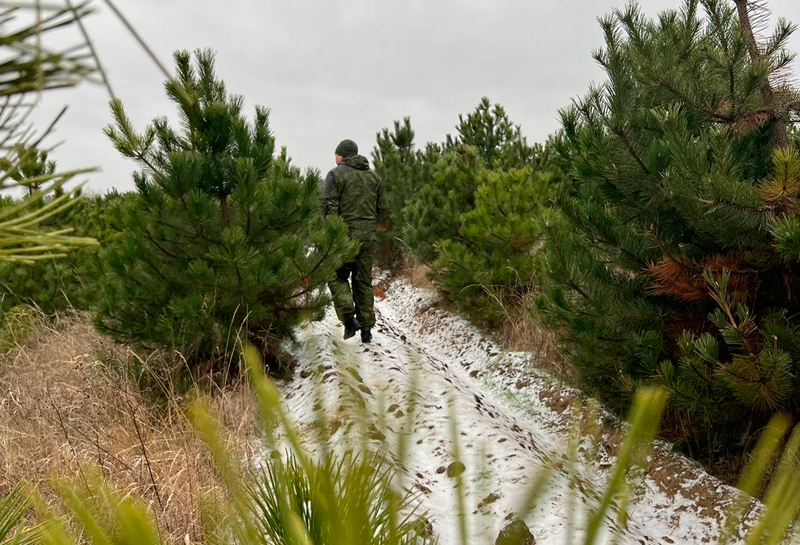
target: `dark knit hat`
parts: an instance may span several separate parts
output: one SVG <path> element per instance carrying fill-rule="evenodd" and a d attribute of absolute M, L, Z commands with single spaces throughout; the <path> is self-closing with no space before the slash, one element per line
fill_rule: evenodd
<path fill-rule="evenodd" d="M 358 154 L 358 148 L 357 144 L 353 141 L 349 139 L 346 139 L 340 142 L 335 151 L 335 154 L 347 158 Z"/>

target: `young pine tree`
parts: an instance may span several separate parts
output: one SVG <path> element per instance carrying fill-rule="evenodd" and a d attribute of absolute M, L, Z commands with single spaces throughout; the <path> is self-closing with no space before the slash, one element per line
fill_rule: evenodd
<path fill-rule="evenodd" d="M 176 53 L 177 78 L 166 84 L 167 95 L 178 107 L 182 122 L 176 130 L 163 118 L 155 119 L 143 133 L 136 133 L 120 102 L 113 103 L 114 125 L 106 130 L 117 149 L 143 167 L 134 177 L 138 194 L 115 209 L 114 226 L 120 231 L 109 244 L 105 254 L 108 270 L 97 322 L 100 328 L 120 339 L 140 344 L 171 347 L 179 350 L 191 361 L 204 360 L 235 351 L 237 338 L 246 337 L 274 362 L 281 343 L 303 319 L 317 316 L 327 301 L 323 287 L 341 264 L 355 252 L 341 220 L 321 218 L 318 172 L 302 172 L 291 164 L 284 150 L 277 158 L 266 109 L 257 107 L 252 122 L 245 117 L 242 98 L 229 94 L 223 82 L 216 77 L 212 52 L 197 51 L 194 62 L 187 52 Z"/>
<path fill-rule="evenodd" d="M 536 252 L 541 245 L 541 231 L 537 220 L 550 197 L 551 190 L 550 175 L 524 168 L 505 171 L 483 169 L 473 209 L 460 217 L 459 240 L 449 239 L 442 240 L 437 247 L 439 256 L 434 269 L 436 282 L 471 318 L 494 327 L 499 326 L 523 305 L 526 297 L 537 292 L 539 287 Z"/>
<path fill-rule="evenodd" d="M 409 200 L 403 210 L 403 239 L 413 254 L 424 262 L 432 263 L 437 257 L 436 245 L 439 241 L 457 238 L 460 225 L 461 216 L 474 208 L 475 193 L 478 188 L 484 167 L 477 149 L 471 146 L 458 145 L 442 155 L 433 170 L 431 180 Z"/>
<path fill-rule="evenodd" d="M 547 213 L 542 224 L 547 234 L 549 287 L 544 306 L 583 382 L 616 408 L 625 408 L 638 385 L 656 382 L 671 390 L 669 433 L 705 447 L 746 445 L 750 431 L 759 430 L 773 412 L 783 411 L 800 418 L 800 321 L 800 157 L 790 128 L 800 97 L 783 76 L 792 58 L 784 49 L 793 27 L 783 20 L 769 39 L 757 40 L 750 17 L 757 6 L 748 1 L 686 0 L 680 10 L 662 13 L 657 20 L 646 19 L 635 4 L 602 20 L 606 46 L 594 56 L 608 74 L 608 81 L 563 114 L 564 127 L 558 143 L 568 175 L 559 197 L 559 213 Z"/>
<path fill-rule="evenodd" d="M 14 147 L 14 153 L 9 157 L 0 158 L 0 169 L 12 180 L 26 189 L 29 197 L 40 190 L 42 186 L 54 176 L 56 171 L 56 163 L 49 159 L 49 153 L 45 150 L 41 150 L 33 146 L 18 142 Z"/>
<path fill-rule="evenodd" d="M 528 167 L 536 164 L 539 150 L 528 145 L 519 128 L 513 124 L 502 106 L 498 104 L 492 105 L 488 98 L 483 98 L 474 111 L 465 116 L 460 114 L 456 137 L 448 135 L 445 142 L 441 147 L 444 151 L 439 154 L 425 153 L 425 163 L 430 169 L 422 169 L 424 184 L 405 202 L 403 210 L 403 239 L 407 247 L 418 258 L 431 264 L 437 257 L 436 244 L 440 241 L 458 239 L 462 215 L 473 210 L 475 203 L 475 194 L 480 183 L 479 177 L 484 169 L 494 169 L 500 172 Z"/>
<path fill-rule="evenodd" d="M 522 168 L 531 164 L 535 156 L 535 150 L 527 144 L 526 138 L 522 135 L 520 126 L 513 123 L 502 105 L 498 104 L 492 104 L 489 98 L 483 97 L 477 107 L 467 115 L 459 114 L 459 122 L 456 128 L 458 134 L 454 137 L 448 134 L 445 145 L 446 148 L 451 148 L 459 144 L 463 144 L 475 147 L 488 167 L 498 166 L 503 169 L 514 168 Z"/>
<path fill-rule="evenodd" d="M 440 145 L 428 144 L 424 150 L 416 150 L 414 140 L 415 134 L 411 126 L 410 118 L 406 117 L 402 123 L 395 121 L 393 130 L 383 129 L 377 136 L 377 144 L 373 152 L 374 167 L 387 189 L 386 196 L 389 219 L 388 229 L 379 233 L 379 255 L 384 264 L 392 266 L 403 256 L 404 245 L 397 239 L 402 237 L 404 223 L 403 210 L 408 202 L 433 178 L 433 171 L 441 155 Z"/>

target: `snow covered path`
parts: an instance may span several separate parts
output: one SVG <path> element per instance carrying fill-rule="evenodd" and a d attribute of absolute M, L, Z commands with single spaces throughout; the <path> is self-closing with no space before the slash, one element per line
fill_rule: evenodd
<path fill-rule="evenodd" d="M 289 412 L 313 449 L 313 427 L 316 411 L 322 407 L 331 423 L 334 444 L 348 442 L 352 410 L 366 412 L 372 425 L 370 446 L 395 452 L 396 439 L 406 424 L 412 382 L 416 382 L 416 410 L 407 459 L 397 462 L 404 472 L 405 484 L 419 490 L 421 505 L 442 545 L 459 544 L 455 484 L 447 469 L 454 460 L 451 399 L 453 403 L 467 499 L 470 543 L 492 543 L 517 510 L 532 480 L 546 461 L 562 468 L 567 461 L 572 393 L 533 367 L 530 353 L 505 353 L 465 321 L 434 306 L 436 296 L 399 279 L 388 286 L 387 297 L 376 304 L 378 319 L 373 345 L 363 346 L 356 338 L 343 342 L 341 328 L 331 310 L 321 322 L 310 324 L 299 332 L 299 344 L 294 350 L 300 363 L 294 380 L 282 386 Z M 662 449 L 653 454 L 645 481 L 632 494 L 628 527 L 619 542 L 647 544 L 713 543 L 720 527 L 722 505 L 731 500 L 734 492 L 689 462 Z M 583 440 L 578 478 L 570 480 L 564 472 L 558 472 L 534 510 L 524 518 L 539 544 L 562 544 L 579 535 L 578 528 L 568 528 L 568 519 L 581 526 L 580 516 L 568 516 L 569 511 L 580 513 L 595 502 L 613 460 L 607 453 L 618 434 L 606 428 L 602 440 Z"/>

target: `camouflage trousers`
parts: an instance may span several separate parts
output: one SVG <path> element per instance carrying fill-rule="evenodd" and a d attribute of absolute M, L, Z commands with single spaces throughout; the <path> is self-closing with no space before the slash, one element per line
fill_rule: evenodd
<path fill-rule="evenodd" d="M 363 241 L 359 252 L 353 261 L 345 264 L 337 271 L 335 280 L 329 283 L 329 287 L 338 317 L 343 323 L 347 317 L 355 314 L 364 329 L 371 329 L 375 326 L 374 297 L 372 282 L 372 272 L 376 243 L 372 241 Z"/>

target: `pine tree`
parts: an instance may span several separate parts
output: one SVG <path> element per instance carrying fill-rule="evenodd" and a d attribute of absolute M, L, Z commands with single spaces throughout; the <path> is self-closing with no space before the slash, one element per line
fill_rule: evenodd
<path fill-rule="evenodd" d="M 119 232 L 110 242 L 104 256 L 109 271 L 98 315 L 98 327 L 120 339 L 150 346 L 164 346 L 180 350 L 191 362 L 203 361 L 231 353 L 242 336 L 255 344 L 273 363 L 280 353 L 280 345 L 303 319 L 318 316 L 328 299 L 323 288 L 337 269 L 355 250 L 340 219 L 323 219 L 320 212 L 319 175 L 315 170 L 303 173 L 291 163 L 284 149 L 277 157 L 267 109 L 257 107 L 252 122 L 243 115 L 243 98 L 229 94 L 223 82 L 216 78 L 213 53 L 200 50 L 193 63 L 190 53 L 176 52 L 177 77 L 165 85 L 169 97 L 178 107 L 182 122 L 176 130 L 164 118 L 155 119 L 142 133 L 136 133 L 120 102 L 113 103 L 114 124 L 106 132 L 120 152 L 143 167 L 134 177 L 138 195 L 116 207 L 112 224 Z"/>
<path fill-rule="evenodd" d="M 481 173 L 474 208 L 460 218 L 459 240 L 447 239 L 441 241 L 437 248 L 439 256 L 435 263 L 435 281 L 470 317 L 491 327 L 497 327 L 523 306 L 526 298 L 538 291 L 539 286 L 536 254 L 541 244 L 541 232 L 537 220 L 550 196 L 552 176 L 526 168 L 501 171 L 484 169 Z"/>
<path fill-rule="evenodd" d="M 434 246 L 440 241 L 458 238 L 461 216 L 473 209 L 481 171 L 486 168 L 502 171 L 536 166 L 541 149 L 529 146 L 519 127 L 513 124 L 502 106 L 498 104 L 492 105 L 488 98 L 483 98 L 475 110 L 467 115 L 459 115 L 456 136 L 448 135 L 442 146 L 428 146 L 425 153 L 416 157 L 416 180 L 421 180 L 422 184 L 415 182 L 415 192 L 404 201 L 402 235 L 407 248 L 419 259 L 430 264 L 438 257 Z M 388 185 L 388 195 L 392 192 L 392 186 Z M 396 125 L 395 135 L 400 127 Z"/>
<path fill-rule="evenodd" d="M 475 147 L 487 166 L 492 167 L 497 163 L 502 168 L 521 168 L 530 164 L 535 156 L 534 149 L 528 146 L 526 138 L 522 135 L 520 126 L 513 124 L 503 106 L 499 104 L 492 104 L 489 98 L 483 97 L 474 111 L 466 115 L 459 114 L 459 122 L 456 128 L 458 134 L 454 137 L 448 134 L 445 144 L 445 148 L 452 148 L 459 144 L 463 144 Z"/>
<path fill-rule="evenodd" d="M 657 382 L 671 389 L 671 432 L 693 444 L 740 446 L 774 411 L 788 411 L 800 418 L 799 366 L 800 256 L 800 207 L 800 161 L 791 125 L 800 107 L 799 95 L 784 76 L 793 56 L 784 50 L 794 27 L 782 19 L 771 37 L 757 41 L 751 21 L 754 3 L 686 0 L 680 10 L 662 13 L 656 21 L 646 18 L 635 3 L 602 20 L 606 44 L 595 56 L 609 78 L 563 114 L 563 130 L 556 144 L 568 176 L 559 193 L 558 211 L 543 214 L 543 228 L 547 234 L 549 290 L 542 304 L 584 382 L 617 409 L 625 407 L 639 384 Z"/>
<path fill-rule="evenodd" d="M 439 241 L 457 238 L 460 225 L 460 217 L 474 208 L 475 193 L 480 183 L 480 177 L 484 167 L 477 148 L 463 145 L 457 145 L 442 156 L 433 170 L 432 179 L 409 200 L 403 210 L 403 239 L 415 256 L 424 262 L 432 263 L 437 256 L 436 245 Z"/>
<path fill-rule="evenodd" d="M 402 236 L 403 226 L 403 210 L 421 188 L 425 186 L 433 177 L 433 171 L 441 156 L 440 146 L 435 144 L 427 144 L 423 150 L 416 150 L 414 140 L 415 134 L 411 126 L 410 118 L 406 117 L 403 122 L 395 121 L 393 130 L 383 129 L 377 136 L 377 144 L 373 152 L 373 162 L 375 170 L 382 179 L 387 192 L 386 198 L 389 215 L 389 225 L 386 231 L 379 232 L 379 257 L 384 264 L 394 266 L 403 254 L 403 245 L 397 241 Z"/>
<path fill-rule="evenodd" d="M 0 158 L 0 169 L 5 172 L 8 177 L 27 189 L 29 197 L 40 191 L 45 183 L 55 175 L 56 169 L 56 163 L 50 160 L 48 152 L 24 143 L 17 143 L 14 147 L 14 154 L 10 157 Z"/>

